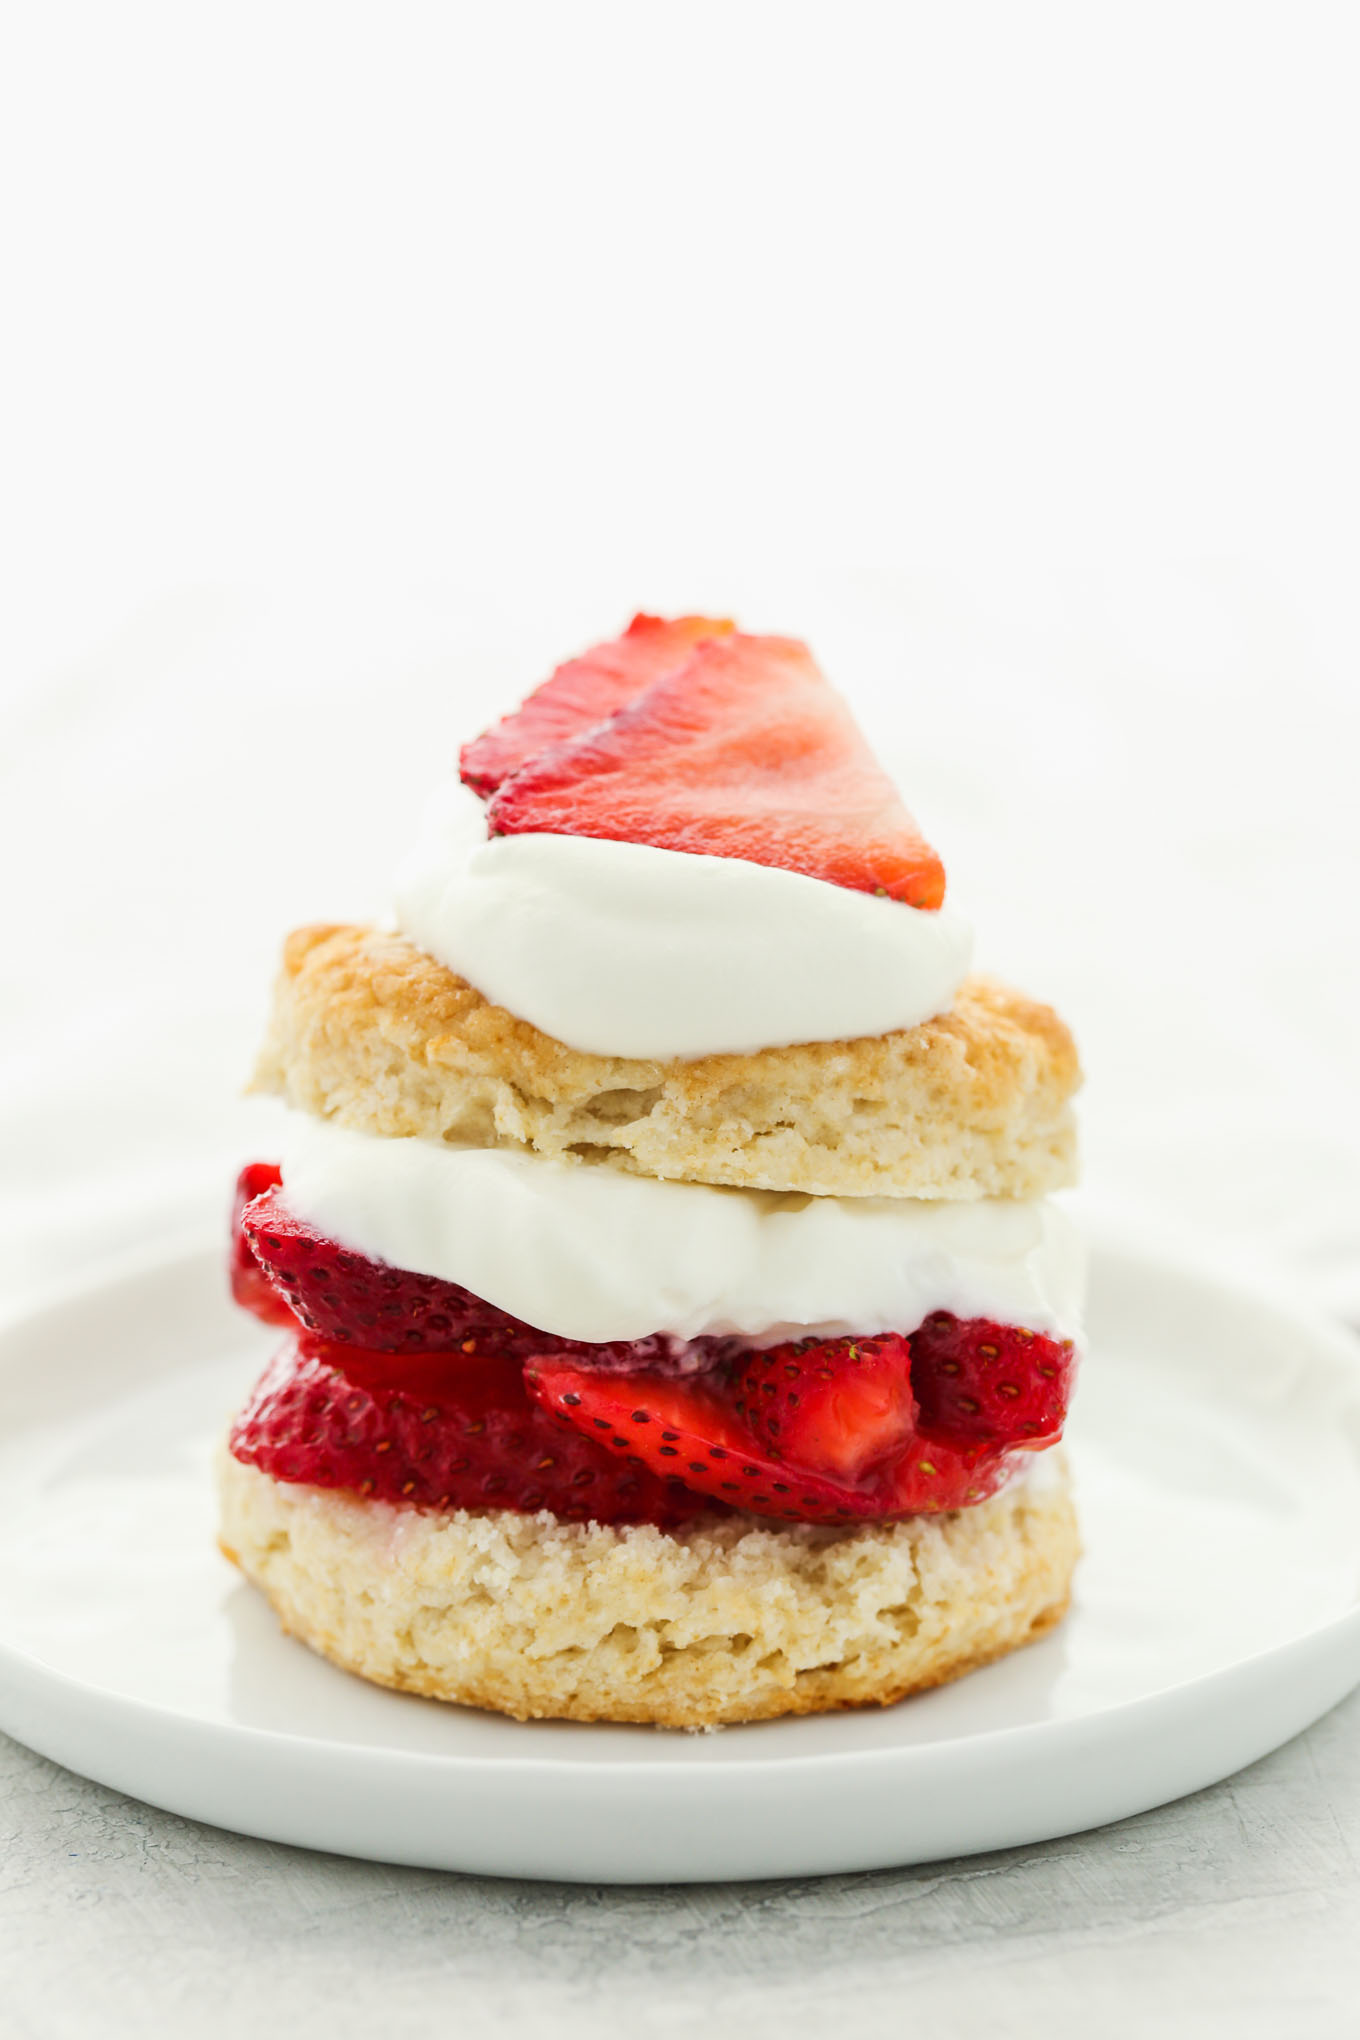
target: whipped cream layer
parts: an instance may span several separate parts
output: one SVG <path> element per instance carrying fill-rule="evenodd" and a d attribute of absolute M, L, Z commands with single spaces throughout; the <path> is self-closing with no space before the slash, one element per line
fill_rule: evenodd
<path fill-rule="evenodd" d="M 456 781 L 431 803 L 418 846 L 399 872 L 395 907 L 401 932 L 496 1003 L 579 1051 L 647 1059 L 685 1058 L 884 1033 L 918 1024 L 949 1008 L 971 962 L 972 929 L 947 907 L 929 912 L 786 871 L 737 860 L 582 837 L 527 833 L 487 839 L 485 809 Z"/>
<path fill-rule="evenodd" d="M 1081 1243 L 1067 1220 L 1044 1200 L 929 1203 L 920 1200 L 817 1197 L 695 1185 L 633 1176 L 600 1164 L 570 1164 L 513 1152 L 359 1133 L 301 1113 L 290 1113 L 282 1157 L 284 1195 L 294 1213 L 343 1245 L 411 1271 L 451 1281 L 546 1333 L 589 1342 L 736 1335 L 762 1345 L 811 1334 L 827 1337 L 913 1330 L 931 1310 L 987 1318 L 1064 1338 L 1078 1334 L 1084 1271 Z"/>

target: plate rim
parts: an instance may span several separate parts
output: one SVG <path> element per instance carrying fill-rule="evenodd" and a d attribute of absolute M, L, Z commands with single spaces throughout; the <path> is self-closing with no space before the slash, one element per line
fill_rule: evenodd
<path fill-rule="evenodd" d="M 76 1698 L 213 1738 L 250 1741 L 279 1754 L 304 1749 L 374 1765 L 433 1767 L 444 1773 L 500 1769 L 517 1773 L 563 1771 L 596 1777 L 643 1773 L 692 1780 L 697 1771 L 730 1780 L 745 1768 L 762 1776 L 777 1771 L 915 1763 L 924 1768 L 940 1753 L 968 1750 L 1004 1755 L 1007 1744 L 1068 1739 L 1090 1724 L 1122 1721 L 1179 1695 L 1202 1697 L 1204 1688 L 1258 1672 L 1272 1660 L 1297 1654 L 1325 1640 L 1354 1636 L 1360 1643 L 1360 1601 L 1355 1608 L 1264 1649 L 1137 1696 L 1066 1715 L 917 1742 L 759 1758 L 704 1761 L 700 1755 L 682 1765 L 658 1765 L 645 1758 L 620 1758 L 600 1767 L 572 1762 L 570 1758 L 494 1753 L 469 1755 L 350 1742 L 245 1723 L 224 1723 L 105 1688 L 48 1665 L 0 1637 L 0 1678 L 9 1667 Z M 667 1739 L 683 1737 L 697 1745 L 711 1732 L 664 1729 L 654 1731 Z M 646 1728 L 648 1724 L 599 1722 L 568 1725 L 596 1730 Z M 883 1711 L 872 1705 L 842 1711 L 876 1718 Z M 767 1726 L 759 1722 L 727 1724 L 721 1730 Z M 502 1718 L 492 1710 L 467 1708 L 468 1712 Z"/>

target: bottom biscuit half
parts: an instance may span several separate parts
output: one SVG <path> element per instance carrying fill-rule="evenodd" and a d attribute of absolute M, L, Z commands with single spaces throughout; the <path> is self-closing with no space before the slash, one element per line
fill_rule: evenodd
<path fill-rule="evenodd" d="M 285 1629 L 340 1667 L 386 1687 L 528 1718 L 627 1722 L 690 1729 L 893 1702 L 981 1667 L 1049 1631 L 1066 1612 L 1079 1541 L 1062 1454 L 1050 1451 L 1004 1493 L 967 1511 L 842 1530 L 772 1526 L 750 1517 L 702 1518 L 683 1530 L 564 1523 L 554 1516 L 497 1510 L 426 1513 L 276 1480 L 222 1453 L 221 1548 L 267 1596 Z"/>

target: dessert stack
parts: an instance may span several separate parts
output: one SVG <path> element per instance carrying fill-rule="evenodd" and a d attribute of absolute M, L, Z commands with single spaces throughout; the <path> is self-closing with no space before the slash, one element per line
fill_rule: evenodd
<path fill-rule="evenodd" d="M 398 881 L 395 929 L 314 925 L 289 938 L 257 1081 L 290 1106 L 281 1158 L 243 1170 L 232 1230 L 234 1294 L 286 1336 L 231 1432 L 221 1465 L 222 1545 L 297 1636 L 345 1669 L 395 1688 L 513 1714 L 698 1727 L 896 1700 L 993 1660 L 1050 1629 L 1067 1607 L 1078 1542 L 1060 1442 L 1074 1375 L 1081 1253 L 1048 1194 L 1074 1179 L 1075 1050 L 1053 1011 L 970 971 L 971 932 L 945 900 L 945 871 L 805 646 L 710 619 L 637 617 L 623 636 L 567 663 L 498 726 L 467 745 Z"/>

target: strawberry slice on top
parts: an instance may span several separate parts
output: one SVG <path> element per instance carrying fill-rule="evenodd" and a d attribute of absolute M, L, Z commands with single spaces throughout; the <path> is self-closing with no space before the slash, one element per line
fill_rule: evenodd
<path fill-rule="evenodd" d="M 843 703 L 801 642 L 733 633 L 699 640 L 686 664 L 658 679 L 604 723 L 579 729 L 502 779 L 487 808 L 491 834 L 550 833 L 608 839 L 771 866 L 930 910 L 941 906 L 946 878 L 939 857 L 923 838 Z"/>
<path fill-rule="evenodd" d="M 685 664 L 700 641 L 734 632 L 731 621 L 690 616 L 669 620 L 639 613 L 620 638 L 599 645 L 559 667 L 513 714 L 461 749 L 460 762 L 462 781 L 483 798 L 493 794 L 505 779 L 545 751 L 607 720 L 662 678 Z"/>

